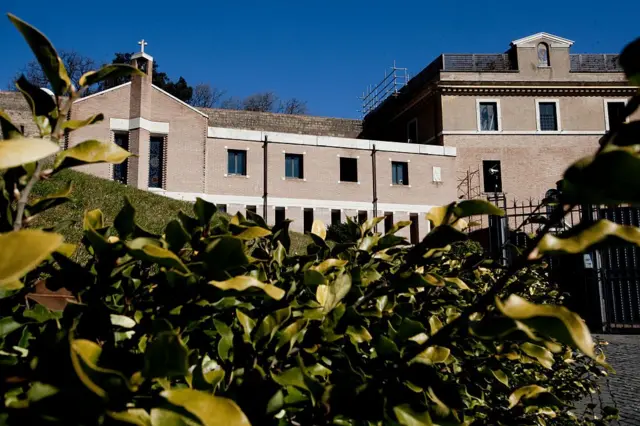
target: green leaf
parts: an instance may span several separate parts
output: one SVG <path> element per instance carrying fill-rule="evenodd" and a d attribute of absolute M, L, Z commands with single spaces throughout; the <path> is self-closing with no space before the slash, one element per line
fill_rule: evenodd
<path fill-rule="evenodd" d="M 509 397 L 509 409 L 514 407 L 523 399 L 535 398 L 537 396 L 543 393 L 547 393 L 549 389 L 536 385 L 527 385 L 519 388 L 512 393 Z"/>
<path fill-rule="evenodd" d="M 107 415 L 111 418 L 117 422 L 130 424 L 138 426 L 152 426 L 152 421 L 150 415 L 143 409 L 139 408 L 137 409 L 130 409 L 126 411 L 117 412 L 111 411 L 107 411 Z M 153 426 L 157 426 L 155 423 Z"/>
<path fill-rule="evenodd" d="M 273 251 L 272 255 L 272 259 L 281 266 L 283 265 L 284 259 L 285 261 L 287 255 L 286 251 L 284 247 L 280 241 L 276 241 L 277 245 L 277 246 Z"/>
<path fill-rule="evenodd" d="M 337 259 L 327 259 L 317 265 L 312 267 L 311 269 L 319 272 L 323 274 L 327 272 L 330 268 L 341 268 L 345 266 L 348 262 L 347 260 Z"/>
<path fill-rule="evenodd" d="M 67 129 L 72 131 L 79 129 L 83 127 L 97 123 L 104 119 L 104 115 L 100 113 L 89 117 L 83 120 L 69 120 L 65 121 L 62 125 L 62 130 Z"/>
<path fill-rule="evenodd" d="M 30 215 L 34 215 L 62 204 L 71 200 L 69 196 L 72 191 L 73 186 L 70 180 L 62 189 L 55 193 L 34 200 L 29 203 L 28 212 L 29 210 Z"/>
<path fill-rule="evenodd" d="M 544 347 L 530 343 L 531 342 L 526 342 L 520 345 L 521 350 L 529 356 L 534 358 L 538 360 L 538 362 L 546 368 L 550 370 L 553 366 L 554 362 L 553 354 L 549 350 Z"/>
<path fill-rule="evenodd" d="M 0 110 L 0 129 L 2 133 L 4 139 L 8 139 L 19 138 L 23 136 L 18 127 L 15 126 L 11 121 L 10 117 L 2 110 Z"/>
<path fill-rule="evenodd" d="M 400 352 L 396 344 L 390 339 L 383 335 L 381 335 L 378 339 L 375 346 L 377 354 L 384 359 L 390 359 L 395 358 L 399 356 Z"/>
<path fill-rule="evenodd" d="M 102 352 L 101 347 L 92 341 L 81 339 L 76 339 L 71 342 L 71 359 L 73 367 L 78 377 L 85 386 L 91 391 L 102 398 L 108 399 L 110 394 L 119 394 L 128 389 L 128 380 L 119 372 L 114 370 L 102 368 L 97 365 L 99 359 Z"/>
<path fill-rule="evenodd" d="M 41 88 L 32 84 L 22 75 L 16 82 L 16 86 L 23 96 L 31 108 L 33 118 L 39 128 L 42 135 L 49 135 L 52 128 L 56 126 L 58 112 L 56 109 L 56 104 L 54 98 L 48 93 Z"/>
<path fill-rule="evenodd" d="M 25 325 L 15 321 L 12 317 L 8 317 L 0 318 L 0 337 L 3 337 L 16 330 L 20 328 Z"/>
<path fill-rule="evenodd" d="M 311 233 L 319 237 L 323 240 L 327 239 L 326 238 L 327 228 L 325 224 L 322 221 L 318 220 L 314 220 L 312 224 L 312 226 Z"/>
<path fill-rule="evenodd" d="M 400 425 L 409 426 L 433 426 L 434 424 L 432 421 L 428 411 L 422 412 L 417 412 L 412 409 L 409 404 L 404 404 L 393 408 L 394 413 Z"/>
<path fill-rule="evenodd" d="M 105 80 L 108 79 L 117 79 L 137 75 L 144 76 L 143 72 L 132 66 L 125 64 L 109 64 L 96 71 L 90 71 L 81 76 L 79 83 L 81 87 L 87 87 Z"/>
<path fill-rule="evenodd" d="M 262 238 L 266 236 L 271 235 L 271 231 L 258 226 L 255 226 L 247 228 L 234 237 L 244 240 L 250 240 Z"/>
<path fill-rule="evenodd" d="M 492 370 L 493 375 L 497 380 L 503 384 L 508 387 L 509 385 L 509 381 L 507 376 L 502 370 L 498 369 L 496 370 Z"/>
<path fill-rule="evenodd" d="M 231 290 L 242 291 L 253 288 L 258 288 L 274 299 L 279 300 L 283 298 L 285 294 L 285 291 L 271 284 L 265 284 L 254 278 L 249 276 L 236 276 L 236 277 L 223 281 L 211 281 L 208 283 L 223 290 Z"/>
<path fill-rule="evenodd" d="M 411 362 L 418 362 L 423 363 L 429 365 L 440 363 L 445 363 L 448 359 L 451 352 L 449 348 L 438 346 L 430 346 L 425 350 L 414 358 Z"/>
<path fill-rule="evenodd" d="M 131 203 L 128 196 L 124 196 L 124 206 L 120 210 L 116 216 L 113 224 L 118 233 L 119 237 L 123 239 L 134 233 L 135 227 L 135 209 Z"/>
<path fill-rule="evenodd" d="M 447 216 L 449 212 L 455 205 L 455 203 L 445 206 L 437 206 L 430 208 L 430 209 L 425 218 L 430 221 L 433 228 L 443 225 Z"/>
<path fill-rule="evenodd" d="M 233 333 L 230 327 L 224 323 L 215 319 L 213 320 L 216 330 L 221 336 L 217 346 L 219 356 L 223 360 L 229 359 L 229 353 L 233 346 Z"/>
<path fill-rule="evenodd" d="M 36 267 L 62 244 L 64 238 L 59 234 L 51 233 L 33 229 L 23 230 L 0 234 L 0 290 L 6 285 L 10 285 L 20 279 L 27 273 Z"/>
<path fill-rule="evenodd" d="M 96 140 L 87 140 L 59 153 L 56 157 L 54 164 L 54 169 L 59 170 L 70 167 L 86 164 L 108 162 L 106 163 L 119 164 L 125 161 L 131 154 L 116 144 L 111 142 L 103 142 Z"/>
<path fill-rule="evenodd" d="M 30 47 L 51 85 L 53 92 L 59 96 L 64 94 L 70 87 L 71 83 L 63 63 L 50 41 L 40 32 L 32 26 L 9 13 L 9 18 L 16 28 L 20 31 Z"/>
<path fill-rule="evenodd" d="M 585 252 L 592 246 L 601 242 L 610 237 L 614 237 L 618 239 L 638 245 L 640 245 L 640 229 L 634 226 L 620 225 L 604 219 L 595 223 L 588 228 L 575 235 L 568 237 L 559 237 L 550 234 L 546 234 L 539 243 L 535 250 L 530 254 L 530 259 L 538 259 L 548 254 L 556 255 L 559 254 L 573 254 Z"/>
<path fill-rule="evenodd" d="M 208 245 L 205 251 L 204 256 L 205 263 L 216 279 L 226 279 L 228 276 L 224 271 L 246 265 L 249 263 L 246 255 L 244 251 L 244 244 L 240 239 L 229 236 L 224 236 L 216 239 Z"/>
<path fill-rule="evenodd" d="M 372 336 L 366 328 L 361 326 L 353 326 L 351 325 L 347 327 L 346 333 L 350 338 L 350 339 L 354 344 L 358 344 L 368 342 L 372 340 Z"/>
<path fill-rule="evenodd" d="M 316 299 L 323 308 L 323 313 L 328 313 L 335 308 L 342 299 L 347 295 L 351 288 L 351 276 L 347 273 L 341 273 L 335 280 L 328 285 L 323 284 L 318 286 L 316 290 Z"/>
<path fill-rule="evenodd" d="M 193 209 L 197 219 L 199 220 L 200 226 L 204 227 L 209 225 L 213 216 L 217 210 L 215 204 L 209 202 L 199 197 L 197 197 L 193 207 Z"/>
<path fill-rule="evenodd" d="M 62 318 L 62 312 L 57 312 L 49 310 L 49 309 L 41 304 L 36 304 L 32 309 L 28 309 L 23 312 L 23 316 L 34 320 L 39 323 L 42 323 L 51 319 L 58 319 Z"/>
<path fill-rule="evenodd" d="M 183 263 L 180 258 L 171 251 L 157 245 L 148 244 L 149 238 L 138 238 L 126 243 L 128 249 L 131 256 L 137 259 L 143 260 L 155 263 L 168 268 L 174 268 L 186 273 L 190 272 L 188 269 Z"/>
<path fill-rule="evenodd" d="M 382 222 L 385 218 L 386 217 L 383 216 L 379 217 L 375 217 L 367 220 L 363 223 L 360 226 L 361 231 L 362 235 L 364 235 L 369 231 L 373 229 L 378 223 Z"/>
<path fill-rule="evenodd" d="M 176 332 L 172 330 L 165 330 L 155 334 L 147 345 L 144 355 L 144 367 L 142 373 L 143 376 L 149 378 L 157 378 L 166 377 L 170 378 L 177 377 L 184 377 L 189 373 L 188 350 Z"/>
<path fill-rule="evenodd" d="M 256 324 L 255 320 L 250 317 L 241 311 L 236 308 L 236 315 L 244 331 L 244 341 L 250 344 L 251 340 L 251 333 L 254 328 Z"/>
<path fill-rule="evenodd" d="M 539 332 L 556 339 L 560 342 L 579 349 L 591 358 L 595 359 L 594 342 L 587 326 L 580 317 L 563 306 L 545 305 L 538 305 L 531 303 L 516 295 L 512 295 L 504 302 L 496 299 L 496 306 L 504 316 L 523 323 Z"/>
<path fill-rule="evenodd" d="M 165 239 L 168 243 L 169 249 L 175 253 L 178 253 L 190 239 L 189 235 L 183 226 L 180 221 L 174 219 L 169 222 L 166 227 L 165 232 Z"/>
<path fill-rule="evenodd" d="M 300 338 L 304 335 L 303 331 L 307 323 L 305 319 L 301 319 L 294 322 L 285 328 L 280 335 L 280 337 L 276 346 L 276 350 L 277 350 L 289 343 L 289 352 L 298 340 Z"/>
<path fill-rule="evenodd" d="M 119 326 L 125 328 L 132 328 L 136 326 L 136 321 L 132 319 L 129 317 L 122 315 L 111 314 L 110 317 L 111 324 L 115 326 Z"/>
<path fill-rule="evenodd" d="M 159 408 L 152 408 L 150 416 L 151 426 L 201 426 L 200 423 L 190 418 L 167 409 Z"/>
<path fill-rule="evenodd" d="M 621 53 L 619 57 L 619 62 L 623 69 L 630 83 L 634 86 L 640 86 L 640 37 L 626 46 Z"/>
<path fill-rule="evenodd" d="M 486 200 L 475 199 L 473 200 L 465 200 L 458 203 L 456 205 L 453 209 L 453 213 L 456 217 L 461 218 L 479 215 L 489 215 L 504 216 L 504 211 Z"/>
<path fill-rule="evenodd" d="M 51 141 L 43 139 L 27 138 L 20 137 L 7 140 L 0 141 L 0 170 L 7 169 L 34 162 L 43 159 L 52 155 L 59 151 L 59 146 Z"/>
<path fill-rule="evenodd" d="M 390 230 L 389 231 L 384 234 L 386 235 L 393 235 L 399 231 L 400 230 L 406 227 L 411 225 L 411 221 L 399 221 L 395 223 L 394 223 Z"/>
<path fill-rule="evenodd" d="M 200 420 L 203 426 L 250 426 L 250 422 L 238 406 L 232 401 L 228 399 L 211 395 L 200 391 L 189 389 L 173 389 L 162 391 L 161 396 L 165 398 L 172 404 L 183 408 Z"/>
<path fill-rule="evenodd" d="M 98 209 L 94 209 L 86 212 L 83 221 L 83 229 L 86 230 L 91 229 L 98 230 L 104 228 L 105 224 L 104 223 L 104 217 L 102 211 Z"/>

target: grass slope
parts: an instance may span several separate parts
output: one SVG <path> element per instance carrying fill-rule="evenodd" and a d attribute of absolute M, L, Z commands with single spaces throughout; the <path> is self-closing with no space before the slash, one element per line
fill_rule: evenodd
<path fill-rule="evenodd" d="M 193 203 L 171 199 L 166 197 L 79 172 L 67 169 L 58 173 L 48 180 L 38 182 L 34 187 L 32 193 L 34 198 L 50 195 L 63 189 L 70 180 L 73 185 L 71 196 L 72 201 L 61 205 L 42 213 L 35 218 L 34 227 L 51 227 L 62 221 L 74 221 L 74 223 L 61 231 L 65 237 L 66 241 L 76 243 L 82 239 L 82 219 L 86 210 L 101 209 L 107 223 L 111 223 L 124 204 L 124 197 L 128 196 L 136 210 L 136 222 L 142 227 L 153 233 L 161 233 L 170 220 L 177 217 L 177 213 L 181 210 L 193 217 Z M 306 245 L 310 242 L 310 237 L 296 233 L 291 233 L 293 251 L 297 253 L 305 252 Z"/>

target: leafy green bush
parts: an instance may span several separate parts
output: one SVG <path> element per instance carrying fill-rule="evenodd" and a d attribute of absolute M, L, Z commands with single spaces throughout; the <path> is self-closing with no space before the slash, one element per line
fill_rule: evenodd
<path fill-rule="evenodd" d="M 354 244 L 360 237 L 360 226 L 351 218 L 347 216 L 347 221 L 333 224 L 330 224 L 327 228 L 326 235 L 326 239 L 341 244 Z"/>
<path fill-rule="evenodd" d="M 25 139 L 4 113 L 0 113 L 0 126 L 8 140 L 0 142 L 0 189 L 0 315 L 0 391 L 4 400 L 0 425 L 231 425 L 340 424 L 344 425 L 521 424 L 601 424 L 607 419 L 576 418 L 569 405 L 596 389 L 595 377 L 605 374 L 603 355 L 596 350 L 588 329 L 578 316 L 561 306 L 562 298 L 545 276 L 544 254 L 577 253 L 610 237 L 640 243 L 640 229 L 600 221 L 576 236 L 556 237 L 546 232 L 587 195 L 591 201 L 637 201 L 634 187 L 620 182 L 640 170 L 638 147 L 619 135 L 636 124 L 621 125 L 605 139 L 598 154 L 573 165 L 565 175 L 564 200 L 532 245 L 507 270 L 488 261 L 477 261 L 477 253 L 451 248 L 466 240 L 464 217 L 503 213 L 485 201 L 464 201 L 432 209 L 427 216 L 433 229 L 418 245 L 410 246 L 395 233 L 408 223 L 397 223 L 385 236 L 371 231 L 383 218 L 374 218 L 358 226 L 354 243 L 327 245 L 323 224 L 315 223 L 305 255 L 292 254 L 288 220 L 271 228 L 256 214 L 214 220 L 216 205 L 197 199 L 191 215 L 181 212 L 158 235 L 138 225 L 134 206 L 126 202 L 108 227 L 100 210 L 85 212 L 82 243 L 91 256 L 85 266 L 70 259 L 76 245 L 64 243 L 56 230 L 29 229 L 34 215 L 68 200 L 66 192 L 28 202 L 33 183 L 69 166 L 101 161 L 122 162 L 129 155 L 112 144 L 88 141 L 61 152 L 56 143 L 65 133 L 102 119 L 99 115 L 82 123 L 63 120 L 79 90 L 70 85 L 50 43 L 32 27 L 11 16 L 33 49 L 52 85 L 57 103 L 21 78 L 17 84 L 31 103 L 44 139 Z M 134 73 L 132 68 L 111 66 L 83 78 L 83 84 L 93 84 L 113 73 Z M 594 170 L 611 172 L 606 181 L 617 190 L 593 182 Z M 54 168 L 42 171 L 44 160 L 54 154 Z"/>

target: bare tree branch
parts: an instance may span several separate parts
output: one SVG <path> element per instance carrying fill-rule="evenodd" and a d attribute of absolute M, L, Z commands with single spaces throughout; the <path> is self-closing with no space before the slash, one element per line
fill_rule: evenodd
<path fill-rule="evenodd" d="M 224 91 L 217 88 L 213 87 L 208 83 L 200 83 L 195 86 L 192 96 L 189 102 L 192 106 L 196 107 L 209 108 L 214 108 L 219 104 L 221 99 L 225 93 Z"/>
<path fill-rule="evenodd" d="M 307 102 L 294 97 L 285 101 L 280 103 L 279 110 L 278 112 L 286 114 L 304 115 L 308 113 Z"/>
<path fill-rule="evenodd" d="M 241 100 L 235 97 L 229 97 L 221 102 L 220 104 L 220 108 L 223 109 L 238 110 L 242 110 L 243 108 L 243 104 Z"/>
<path fill-rule="evenodd" d="M 278 99 L 274 92 L 265 92 L 261 93 L 257 93 L 249 96 L 243 100 L 243 109 L 248 111 L 269 112 L 274 112 Z"/>

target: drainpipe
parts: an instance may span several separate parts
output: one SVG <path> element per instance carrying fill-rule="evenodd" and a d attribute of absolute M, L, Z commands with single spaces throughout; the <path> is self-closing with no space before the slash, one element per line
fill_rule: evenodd
<path fill-rule="evenodd" d="M 371 156 L 372 160 L 372 180 L 373 202 L 373 216 L 374 218 L 378 216 L 378 208 L 377 187 L 376 164 L 376 147 L 374 143 L 372 150 Z M 377 232 L 377 223 L 375 226 L 375 232 Z"/>
<path fill-rule="evenodd" d="M 268 170 L 267 166 L 268 160 L 268 136 L 265 135 L 264 139 L 263 148 L 263 189 L 264 187 L 263 196 L 263 218 L 266 223 L 268 218 L 267 215 L 268 209 L 267 205 L 268 201 L 268 191 L 267 186 Z"/>

